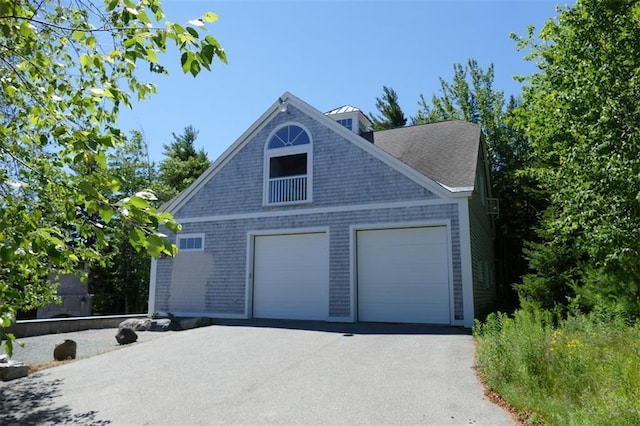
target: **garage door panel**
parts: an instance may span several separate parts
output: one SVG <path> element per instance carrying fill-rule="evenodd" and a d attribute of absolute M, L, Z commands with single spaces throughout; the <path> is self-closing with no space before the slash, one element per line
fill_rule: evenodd
<path fill-rule="evenodd" d="M 411 228 L 357 231 L 358 295 L 359 319 L 363 321 L 437 323 L 450 323 L 450 295 L 449 284 L 448 241 L 445 227 L 419 227 Z"/>
<path fill-rule="evenodd" d="M 437 324 L 448 324 L 449 309 L 445 309 L 441 306 L 436 304 L 430 306 L 426 306 L 422 304 L 413 306 L 408 306 L 405 304 L 390 305 L 386 304 L 378 306 L 372 306 L 372 309 L 376 309 L 376 315 L 369 318 L 361 318 L 361 321 L 369 322 L 408 323 Z M 424 310 L 428 309 L 430 313 L 430 317 L 425 317 Z M 401 318 L 396 314 L 399 310 L 403 311 Z M 438 318 L 448 317 L 446 321 Z"/>
<path fill-rule="evenodd" d="M 360 302 L 366 304 L 383 303 L 398 303 L 415 304 L 415 303 L 427 305 L 445 303 L 448 307 L 449 293 L 431 290 L 439 290 L 439 288 L 428 287 L 416 285 L 414 286 L 408 286 L 403 288 L 404 291 L 400 291 L 386 287 L 373 288 L 369 291 L 361 292 Z M 441 282 L 440 287 L 447 285 Z"/>
<path fill-rule="evenodd" d="M 308 234 L 296 234 L 256 236 L 254 240 L 253 316 L 257 318 L 290 319 L 326 319 L 328 312 L 328 243 L 326 233 L 310 233 Z"/>

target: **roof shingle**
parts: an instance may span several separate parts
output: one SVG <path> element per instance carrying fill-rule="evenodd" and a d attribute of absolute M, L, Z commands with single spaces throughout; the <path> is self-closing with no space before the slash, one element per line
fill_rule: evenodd
<path fill-rule="evenodd" d="M 480 125 L 461 121 L 446 121 L 373 132 L 373 143 L 389 154 L 450 190 L 468 190 L 474 187 L 478 154 L 480 145 L 481 133 Z"/>

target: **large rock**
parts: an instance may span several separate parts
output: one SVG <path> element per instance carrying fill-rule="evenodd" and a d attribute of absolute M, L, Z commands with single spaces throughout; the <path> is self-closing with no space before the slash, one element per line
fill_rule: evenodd
<path fill-rule="evenodd" d="M 129 344 L 137 341 L 138 336 L 131 328 L 126 327 L 119 329 L 119 330 L 115 337 L 117 341 L 120 345 Z"/>
<path fill-rule="evenodd" d="M 151 324 L 150 331 L 167 331 L 171 330 L 176 331 L 182 330 L 181 329 L 180 325 L 175 321 L 171 319 L 154 319 L 156 320 L 151 320 Z"/>
<path fill-rule="evenodd" d="M 0 380 L 5 381 L 13 380 L 19 378 L 27 376 L 28 372 L 28 366 L 23 363 L 10 360 L 5 361 L 0 363 Z"/>
<path fill-rule="evenodd" d="M 76 355 L 77 345 L 75 341 L 67 339 L 56 344 L 53 354 L 54 360 L 59 361 L 70 359 L 75 359 Z"/>
<path fill-rule="evenodd" d="M 130 328 L 135 331 L 148 331 L 151 327 L 151 320 L 148 318 L 131 318 L 121 322 L 119 325 L 119 329 L 126 328 Z"/>

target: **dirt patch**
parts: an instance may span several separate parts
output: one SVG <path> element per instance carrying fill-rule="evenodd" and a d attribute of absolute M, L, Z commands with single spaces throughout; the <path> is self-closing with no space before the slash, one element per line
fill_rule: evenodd
<path fill-rule="evenodd" d="M 70 363 L 77 360 L 68 359 L 70 360 L 57 361 L 43 362 L 36 363 L 29 365 L 28 374 L 30 375 L 46 369 L 51 368 Z"/>

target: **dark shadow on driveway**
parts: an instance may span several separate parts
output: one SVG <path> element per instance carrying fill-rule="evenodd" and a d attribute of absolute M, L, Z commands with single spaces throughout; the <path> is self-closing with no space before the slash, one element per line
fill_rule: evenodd
<path fill-rule="evenodd" d="M 373 334 L 388 335 L 470 335 L 472 330 L 462 327 L 458 327 L 443 325 L 407 324 L 385 323 L 336 323 L 316 321 L 288 320 L 251 319 L 247 320 L 237 320 L 215 319 L 212 324 L 220 326 L 234 326 L 268 328 L 317 331 L 339 333 L 346 336 L 351 335 L 369 335 Z"/>
<path fill-rule="evenodd" d="M 21 425 L 64 424 L 101 426 L 112 423 L 109 420 L 97 420 L 97 412 L 91 411 L 84 413 L 73 413 L 69 407 L 56 404 L 56 398 L 60 396 L 62 380 L 48 380 L 45 374 L 38 374 L 21 379 L 0 383 L 0 425 Z"/>

